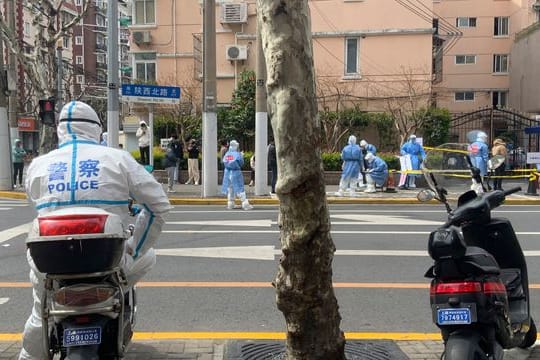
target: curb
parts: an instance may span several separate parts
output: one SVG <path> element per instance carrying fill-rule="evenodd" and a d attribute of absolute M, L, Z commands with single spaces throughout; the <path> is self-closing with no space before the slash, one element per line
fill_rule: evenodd
<path fill-rule="evenodd" d="M 392 198 L 345 198 L 341 197 L 327 196 L 327 200 L 328 204 L 387 204 L 391 205 L 428 204 L 440 204 L 435 199 L 425 203 L 420 202 L 414 197 Z M 208 198 L 186 197 L 173 197 L 169 198 L 171 205 L 226 205 L 228 199 L 224 198 Z M 540 197 L 532 199 L 524 198 L 511 198 L 505 201 L 505 205 L 540 205 Z M 279 205 L 279 199 L 275 198 L 261 197 L 252 197 L 248 199 L 252 205 Z M 26 194 L 22 192 L 10 191 L 0 191 L 0 198 L 23 199 L 27 198 Z M 449 198 L 449 202 L 456 202 L 457 198 Z"/>

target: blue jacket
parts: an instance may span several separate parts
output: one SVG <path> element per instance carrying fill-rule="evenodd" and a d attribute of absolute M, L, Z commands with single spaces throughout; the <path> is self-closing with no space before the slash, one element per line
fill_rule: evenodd
<path fill-rule="evenodd" d="M 375 156 L 372 162 L 368 164 L 368 170 L 371 169 L 369 173 L 377 185 L 381 186 L 385 183 L 388 176 L 388 167 L 385 161 L 380 158 Z"/>
<path fill-rule="evenodd" d="M 362 159 L 362 153 L 360 147 L 356 144 L 349 144 L 344 147 L 341 154 L 341 157 L 344 163 L 343 166 L 342 179 L 349 178 L 358 178 L 360 170 L 360 166 Z"/>
<path fill-rule="evenodd" d="M 377 150 L 375 146 L 371 144 L 367 144 L 366 146 L 362 151 L 364 155 L 368 153 L 369 152 L 375 155 L 377 151 Z"/>
<path fill-rule="evenodd" d="M 400 151 L 401 155 L 410 155 L 412 168 L 414 170 L 419 170 L 421 161 L 425 156 L 425 152 L 422 146 L 418 143 L 410 141 L 403 144 Z"/>
<path fill-rule="evenodd" d="M 487 146 L 484 142 L 480 141 L 476 141 L 468 146 L 468 150 L 471 157 L 471 160 L 474 166 L 478 168 L 482 177 L 487 175 L 487 167 L 488 157 L 489 151 Z"/>
<path fill-rule="evenodd" d="M 223 158 L 224 169 L 224 173 L 222 187 L 222 193 L 227 194 L 229 187 L 232 187 L 234 193 L 237 194 L 244 192 L 244 184 L 243 175 L 241 169 L 244 163 L 244 159 L 242 154 L 240 152 L 228 150 L 225 154 Z"/>

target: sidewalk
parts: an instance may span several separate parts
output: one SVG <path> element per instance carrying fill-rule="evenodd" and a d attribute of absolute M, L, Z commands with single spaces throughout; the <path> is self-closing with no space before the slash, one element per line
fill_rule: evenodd
<path fill-rule="evenodd" d="M 403 190 L 396 189 L 396 192 L 388 192 L 364 193 L 360 188 L 355 192 L 354 196 L 348 196 L 338 197 L 334 195 L 339 186 L 335 185 L 326 185 L 327 200 L 329 204 L 420 204 L 416 197 L 418 193 L 422 188 Z M 201 195 L 203 190 L 202 185 L 196 185 L 174 184 L 174 193 L 167 193 L 173 205 L 226 205 L 226 196 L 221 193 L 221 185 L 217 188 L 218 195 L 204 198 Z M 540 205 L 540 196 L 534 196 L 526 195 L 527 189 L 527 181 L 506 182 L 503 186 L 507 189 L 520 185 L 523 191 L 510 195 L 507 199 L 505 203 L 511 205 Z M 270 186 L 266 195 L 254 195 L 255 187 L 244 186 L 249 202 L 254 205 L 278 205 L 279 201 L 276 194 L 270 194 Z M 22 199 L 26 198 L 25 192 L 21 189 L 16 189 L 12 191 L 0 191 L 0 198 L 17 198 Z M 460 194 L 467 190 L 464 186 L 451 186 L 447 188 L 449 193 L 447 197 L 451 200 L 456 200 Z M 167 186 L 162 184 L 165 191 Z M 431 203 L 438 203 L 435 200 Z"/>

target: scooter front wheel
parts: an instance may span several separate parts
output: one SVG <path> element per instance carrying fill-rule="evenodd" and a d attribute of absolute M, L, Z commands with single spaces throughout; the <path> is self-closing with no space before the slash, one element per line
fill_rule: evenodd
<path fill-rule="evenodd" d="M 452 334 L 448 339 L 445 345 L 444 355 L 443 360 L 489 360 L 487 355 L 480 345 L 480 338 L 478 335 L 470 334 Z"/>

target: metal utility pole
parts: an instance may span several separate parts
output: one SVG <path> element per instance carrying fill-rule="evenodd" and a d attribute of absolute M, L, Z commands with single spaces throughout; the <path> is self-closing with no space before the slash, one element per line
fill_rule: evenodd
<path fill-rule="evenodd" d="M 63 106 L 63 61 L 62 56 L 63 44 L 63 40 L 59 39 L 57 42 L 57 95 L 56 104 L 58 113 L 60 113 Z"/>
<path fill-rule="evenodd" d="M 264 56 L 259 22 L 257 22 L 257 46 L 256 101 L 255 136 L 255 195 L 266 195 L 268 192 L 268 179 L 267 156 L 267 143 L 268 139 L 267 130 L 268 123 L 267 108 L 266 75 L 266 64 Z"/>
<path fill-rule="evenodd" d="M 0 190 L 10 190 L 13 188 L 12 179 L 12 162 L 10 156 L 11 152 L 9 131 L 9 127 L 7 107 L 7 98 L 6 94 L 7 90 L 7 80 L 2 71 L 0 74 Z M 0 64 L 4 69 L 4 51 L 2 39 L 0 37 Z"/>
<path fill-rule="evenodd" d="M 218 194 L 217 189 L 218 176 L 217 169 L 217 123 L 216 104 L 217 100 L 216 81 L 216 40 L 215 17 L 215 0 L 204 0 L 203 11 L 203 88 L 202 150 L 202 167 L 203 171 L 202 176 L 202 197 L 214 196 Z"/>
<path fill-rule="evenodd" d="M 19 137 L 17 121 L 17 107 L 18 103 L 17 90 L 17 60 L 16 55 L 13 51 L 9 51 L 8 64 L 8 83 L 10 92 L 9 93 L 9 110 L 8 114 L 9 118 L 10 134 L 12 140 Z M 15 21 L 16 17 L 16 13 L 15 0 L 7 0 L 7 8 L 8 24 L 13 34 L 17 34 L 16 23 Z"/>
<path fill-rule="evenodd" d="M 107 142 L 109 147 L 118 148 L 119 138 L 119 67 L 118 44 L 119 38 L 118 0 L 108 0 L 107 13 L 108 22 L 107 31 L 107 67 L 108 73 L 107 78 L 108 86 L 107 109 Z"/>

